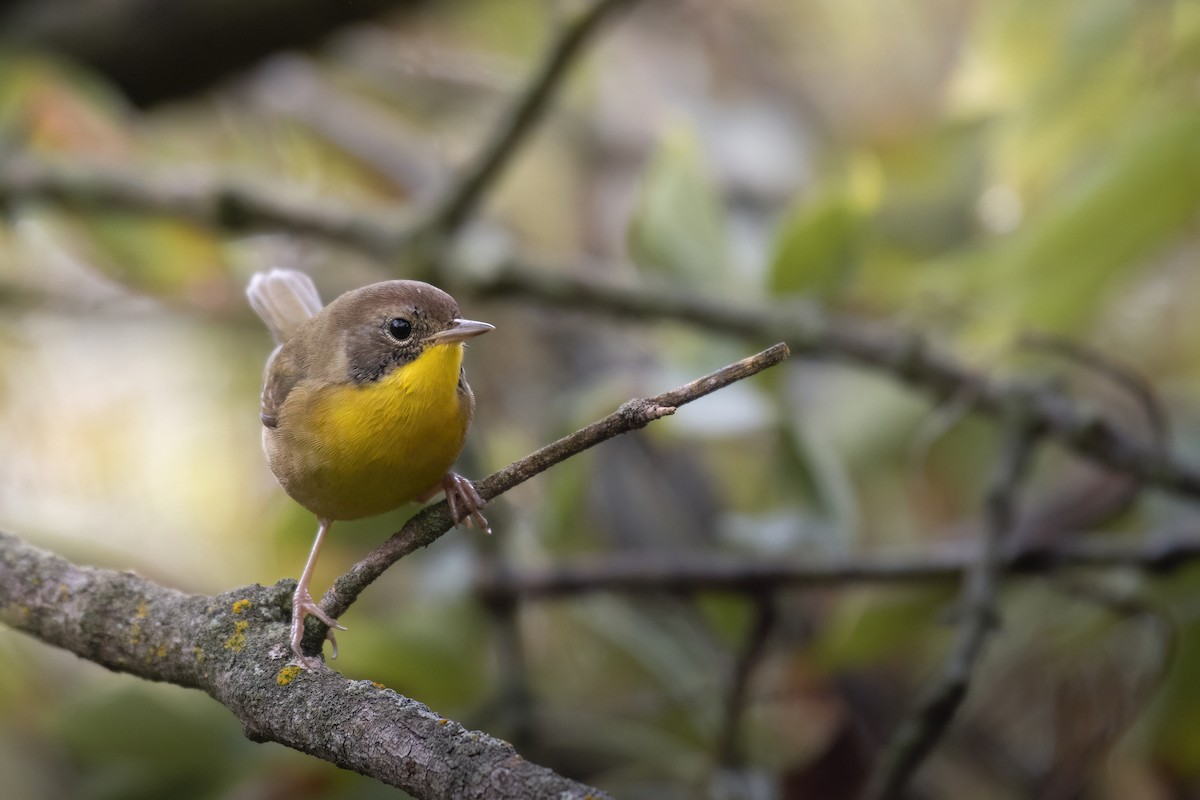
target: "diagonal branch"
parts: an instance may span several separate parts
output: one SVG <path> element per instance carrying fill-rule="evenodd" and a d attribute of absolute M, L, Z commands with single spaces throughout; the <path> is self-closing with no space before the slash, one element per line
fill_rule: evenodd
<path fill-rule="evenodd" d="M 996 624 L 1004 540 L 1015 526 L 1017 491 L 1026 469 L 1034 442 L 1029 422 L 1018 406 L 1006 413 L 1004 448 L 988 491 L 986 502 L 986 529 L 977 559 L 964 577 L 960 610 L 962 619 L 954 645 L 936 681 L 925 694 L 913 715 L 902 724 L 884 750 L 868 783 L 866 797 L 872 800 L 889 800 L 900 797 L 912 776 L 936 746 L 953 719 L 966 696 L 973 671 L 989 634 Z"/>
<path fill-rule="evenodd" d="M 505 112 L 476 156 L 413 233 L 427 232 L 437 235 L 451 235 L 466 221 L 536 124 L 540 121 L 572 64 L 607 19 L 620 9 L 630 4 L 632 0 L 596 0 L 564 24 L 532 76 Z"/>
<path fill-rule="evenodd" d="M 729 365 L 685 385 L 652 398 L 630 400 L 611 414 L 542 448 L 478 482 L 476 487 L 485 500 L 490 500 L 561 462 L 617 435 L 642 428 L 653 421 L 672 414 L 679 407 L 778 364 L 789 356 L 787 345 L 777 344 L 757 354 Z M 334 582 L 321 601 L 321 608 L 335 618 L 340 617 L 365 588 L 402 557 L 435 541 L 453 526 L 446 503 L 442 501 L 421 511 L 406 523 L 404 527 L 370 553 Z M 325 635 L 319 621 L 310 621 L 308 635 Z"/>

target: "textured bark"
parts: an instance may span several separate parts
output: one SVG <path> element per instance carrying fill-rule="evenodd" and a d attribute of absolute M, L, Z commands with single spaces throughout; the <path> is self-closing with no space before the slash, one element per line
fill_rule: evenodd
<path fill-rule="evenodd" d="M 522 759 L 510 744 L 438 716 L 425 706 L 369 681 L 349 681 L 323 664 L 305 669 L 294 663 L 288 632 L 295 581 L 282 581 L 273 587 L 249 586 L 214 597 L 187 594 L 158 585 L 131 573 L 79 566 L 0 531 L 0 621 L 113 670 L 203 690 L 232 711 L 255 741 L 274 741 L 396 786 L 419 798 L 526 798 L 602 798 L 605 794 Z M 612 414 L 538 450 L 478 482 L 481 495 L 489 500 L 560 462 L 614 436 L 644 427 L 683 405 L 783 362 L 789 349 L 779 344 L 653 398 L 628 401 Z M 339 579 L 322 604 L 338 617 L 360 592 L 400 557 L 434 541 L 452 527 L 445 500 L 420 512 L 402 529 Z M 308 640 L 318 654 L 326 636 L 318 620 L 309 619 Z"/>
<path fill-rule="evenodd" d="M 395 786 L 419 798 L 555 798 L 604 798 L 605 794 L 522 759 L 510 744 L 440 716 L 425 706 L 371 681 L 351 681 L 325 666 L 304 670 L 293 664 L 287 642 L 292 580 L 269 587 L 253 585 L 215 596 L 191 595 L 155 584 L 132 573 L 79 566 L 0 531 L 0 621 L 112 670 L 204 691 L 230 709 L 253 740 L 277 742 Z"/>

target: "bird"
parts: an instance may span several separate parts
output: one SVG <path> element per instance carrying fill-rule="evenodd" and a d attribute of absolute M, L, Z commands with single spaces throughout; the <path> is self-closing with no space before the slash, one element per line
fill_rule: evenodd
<path fill-rule="evenodd" d="M 301 650 L 305 616 L 313 615 L 326 625 L 334 659 L 338 653 L 333 629 L 346 630 L 312 600 L 310 585 L 315 564 L 332 523 L 378 515 L 412 502 L 424 502 L 443 490 L 454 522 L 492 532 L 481 510 L 485 503 L 472 482 L 450 470 L 463 447 L 476 404 L 463 367 L 464 341 L 495 329 L 491 324 L 462 318 L 456 300 L 439 288 L 417 280 L 388 280 L 346 292 L 324 307 L 312 278 L 300 271 L 276 268 L 254 274 L 245 289 L 251 307 L 265 323 L 278 345 L 266 361 L 261 398 L 262 443 L 270 469 L 288 496 L 317 517 L 317 534 L 292 598 L 290 645 L 300 663 L 311 668 L 317 663 Z"/>

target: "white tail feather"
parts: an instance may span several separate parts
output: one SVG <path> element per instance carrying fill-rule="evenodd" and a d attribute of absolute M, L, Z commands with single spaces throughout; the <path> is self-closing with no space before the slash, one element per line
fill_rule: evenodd
<path fill-rule="evenodd" d="M 245 291 L 251 306 L 267 325 L 277 343 L 282 344 L 294 334 L 301 324 L 319 312 L 323 306 L 316 288 L 309 275 L 293 270 L 273 269 L 268 272 L 254 273 Z"/>

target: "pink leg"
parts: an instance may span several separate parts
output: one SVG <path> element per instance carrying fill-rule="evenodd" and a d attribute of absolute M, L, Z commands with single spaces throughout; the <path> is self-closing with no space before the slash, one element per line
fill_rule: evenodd
<path fill-rule="evenodd" d="M 319 528 L 310 554 L 293 596 L 290 641 L 291 647 L 301 663 L 310 668 L 314 668 L 320 662 L 305 655 L 301 646 L 304 633 L 304 618 L 308 615 L 315 616 L 328 626 L 327 637 L 332 645 L 332 657 L 337 658 L 337 645 L 333 629 L 345 630 L 346 629 L 317 606 L 310 595 L 309 586 L 315 566 L 325 535 L 331 526 L 331 520 L 319 519 Z"/>
<path fill-rule="evenodd" d="M 450 471 L 443 479 L 442 484 L 452 518 L 456 525 L 466 522 L 468 527 L 475 525 L 490 535 L 492 531 L 489 524 L 480 510 L 486 503 L 470 480 Z"/>

